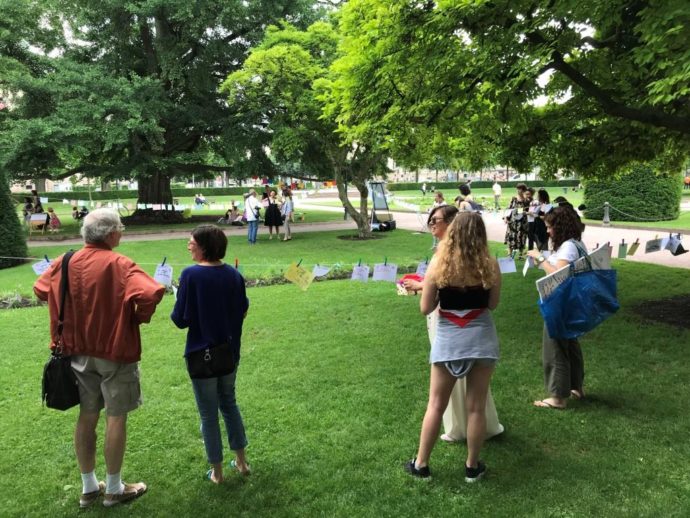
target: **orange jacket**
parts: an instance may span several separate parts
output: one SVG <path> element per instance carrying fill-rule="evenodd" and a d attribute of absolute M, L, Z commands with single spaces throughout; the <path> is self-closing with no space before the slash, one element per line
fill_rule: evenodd
<path fill-rule="evenodd" d="M 164 293 L 164 288 L 128 258 L 112 251 L 106 244 L 88 244 L 74 254 L 68 265 L 69 293 L 66 299 L 63 332 L 63 340 L 66 354 L 76 354 L 92 356 L 122 363 L 132 363 L 140 360 L 141 350 L 139 324 L 149 322 Z M 51 349 L 57 338 L 57 329 L 60 299 L 60 285 L 62 269 L 62 256 L 54 261 L 51 267 L 42 274 L 34 285 L 34 292 L 39 299 L 49 301 Z"/>

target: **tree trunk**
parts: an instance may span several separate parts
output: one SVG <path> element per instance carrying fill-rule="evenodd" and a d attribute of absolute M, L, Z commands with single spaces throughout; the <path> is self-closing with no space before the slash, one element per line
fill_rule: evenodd
<path fill-rule="evenodd" d="M 173 201 L 171 186 L 171 178 L 163 172 L 157 171 L 148 176 L 138 177 L 138 203 L 151 205 L 160 204 L 163 208 L 157 210 L 151 209 L 137 209 L 131 218 L 132 220 L 146 222 L 177 222 L 182 221 L 182 214 L 173 210 L 167 210 L 166 205 L 172 205 Z"/>
<path fill-rule="evenodd" d="M 371 230 L 367 208 L 368 198 L 368 189 L 364 183 L 355 184 L 360 193 L 360 211 L 357 211 L 349 200 L 347 192 L 347 187 L 342 174 L 336 173 L 336 183 L 339 197 L 347 214 L 355 221 L 357 225 L 359 238 L 371 238 Z"/>

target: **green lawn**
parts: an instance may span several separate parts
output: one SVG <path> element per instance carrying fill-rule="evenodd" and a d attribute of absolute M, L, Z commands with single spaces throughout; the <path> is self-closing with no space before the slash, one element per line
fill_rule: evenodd
<path fill-rule="evenodd" d="M 391 283 L 316 282 L 304 293 L 292 285 L 248 289 L 251 304 L 243 338 L 243 356 L 238 378 L 238 396 L 250 443 L 248 451 L 254 472 L 246 482 L 235 476 L 219 488 L 202 479 L 207 468 L 193 396 L 182 358 L 184 335 L 168 321 L 173 300 L 167 295 L 150 324 L 142 327 L 143 355 L 141 366 L 144 406 L 130 415 L 128 445 L 123 474 L 127 481 L 145 480 L 150 491 L 136 502 L 106 511 L 99 506 L 82 513 L 77 508 L 80 481 L 70 441 L 77 410 L 62 413 L 42 408 L 39 401 L 41 368 L 48 355 L 48 319 L 46 307 L 0 311 L 3 351 L 0 357 L 0 438 L 0 485 L 3 495 L 2 516 L 452 516 L 686 516 L 690 505 L 690 488 L 687 402 L 690 395 L 688 356 L 689 331 L 641 321 L 630 309 L 645 300 L 690 293 L 690 278 L 684 270 L 613 260 L 620 277 L 621 312 L 582 340 L 587 369 L 586 386 L 588 398 L 564 412 L 533 408 L 530 401 L 543 396 L 540 345 L 542 323 L 536 305 L 534 282 L 538 273 L 505 275 L 502 301 L 495 315 L 503 355 L 493 380 L 493 395 L 506 433 L 486 444 L 482 455 L 490 469 L 485 480 L 473 486 L 463 483 L 464 445 L 438 444 L 430 460 L 434 478 L 424 483 L 405 474 L 401 465 L 415 453 L 428 390 L 428 346 L 424 319 L 418 312 L 418 297 L 398 297 Z M 424 256 L 429 243 L 427 237 L 407 242 L 410 257 Z M 365 242 L 372 260 L 392 241 Z M 96 473 L 103 478 L 104 468 L 100 453 Z M 261 257 L 273 248 L 261 245 Z M 0 278 L 15 273 L 4 269 Z M 349 257 L 367 254 L 361 249 Z"/>

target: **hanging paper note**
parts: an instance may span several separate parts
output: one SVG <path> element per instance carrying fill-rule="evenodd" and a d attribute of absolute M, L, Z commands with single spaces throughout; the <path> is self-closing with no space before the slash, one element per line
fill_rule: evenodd
<path fill-rule="evenodd" d="M 627 252 L 628 257 L 629 256 L 633 256 L 636 252 L 639 247 L 640 243 L 638 238 L 630 247 Z"/>
<path fill-rule="evenodd" d="M 37 275 L 41 275 L 42 274 L 51 266 L 51 262 L 46 258 L 45 257 L 42 261 L 32 264 L 32 268 Z"/>
<path fill-rule="evenodd" d="M 616 256 L 620 259 L 625 259 L 627 255 L 627 246 L 624 239 L 623 241 L 619 244 L 618 251 L 618 256 Z"/>
<path fill-rule="evenodd" d="M 157 265 L 156 270 L 154 276 L 154 280 L 167 287 L 172 285 L 173 271 L 172 265 L 167 264 L 163 263 Z"/>
<path fill-rule="evenodd" d="M 69 204 L 69 200 L 65 199 L 63 199 L 62 202 L 63 204 L 67 205 Z"/>
<path fill-rule="evenodd" d="M 48 198 L 46 197 L 41 197 L 39 198 L 41 203 L 43 203 L 47 204 L 48 202 Z"/>
<path fill-rule="evenodd" d="M 366 265 L 357 265 L 359 266 L 354 266 L 351 278 L 354 281 L 367 282 L 368 280 L 370 268 Z"/>
<path fill-rule="evenodd" d="M 284 276 L 287 280 L 295 284 L 304 291 L 306 291 L 313 280 L 313 274 L 297 264 L 293 262 L 288 268 Z"/>
<path fill-rule="evenodd" d="M 646 242 L 645 249 L 645 253 L 651 253 L 659 251 L 662 249 L 662 239 L 654 239 Z"/>
<path fill-rule="evenodd" d="M 313 269 L 312 273 L 314 277 L 322 277 L 326 275 L 330 272 L 331 268 L 329 267 L 323 266 L 316 264 Z"/>
<path fill-rule="evenodd" d="M 137 205 L 137 209 L 142 210 L 144 210 L 146 207 L 146 205 L 142 203 L 138 203 Z"/>
<path fill-rule="evenodd" d="M 393 264 L 379 263 L 380 264 L 375 264 L 373 272 L 372 281 L 384 281 L 395 282 L 397 277 L 397 265 Z"/>
<path fill-rule="evenodd" d="M 517 273 L 516 265 L 514 259 L 510 257 L 502 257 L 498 259 L 499 269 L 502 274 L 513 273 Z"/>
<path fill-rule="evenodd" d="M 428 263 L 427 261 L 423 261 L 418 264 L 416 271 L 416 274 L 421 276 L 425 276 L 428 267 Z"/>

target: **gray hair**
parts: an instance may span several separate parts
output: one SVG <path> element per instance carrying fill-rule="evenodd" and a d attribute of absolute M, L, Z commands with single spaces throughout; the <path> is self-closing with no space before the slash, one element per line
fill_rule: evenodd
<path fill-rule="evenodd" d="M 81 234 L 84 239 L 85 243 L 93 244 L 98 243 L 103 243 L 109 234 L 116 231 L 122 231 L 124 227 L 121 222 L 119 214 L 115 210 L 104 208 L 94 210 L 85 216 L 83 225 L 81 229 Z"/>

